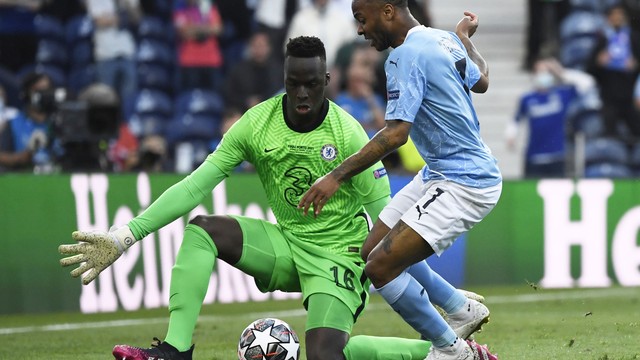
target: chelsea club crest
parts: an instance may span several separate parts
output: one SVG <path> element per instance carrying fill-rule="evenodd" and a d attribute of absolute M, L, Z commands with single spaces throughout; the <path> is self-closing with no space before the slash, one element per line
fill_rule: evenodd
<path fill-rule="evenodd" d="M 337 151 L 336 147 L 332 144 L 325 144 L 321 149 L 321 154 L 322 158 L 326 161 L 332 161 L 336 159 L 338 151 Z"/>

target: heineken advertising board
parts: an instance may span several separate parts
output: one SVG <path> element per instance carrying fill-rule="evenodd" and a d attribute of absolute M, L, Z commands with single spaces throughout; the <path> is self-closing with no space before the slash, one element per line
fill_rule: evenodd
<path fill-rule="evenodd" d="M 94 283 L 84 287 L 59 265 L 58 244 L 71 242 L 70 233 L 77 229 L 106 231 L 113 225 L 122 225 L 145 208 L 165 190 L 183 177 L 173 174 L 75 174 L 47 176 L 0 175 L 0 225 L 3 260 L 0 264 L 0 313 L 15 313 L 59 311 L 80 311 L 90 313 L 162 307 L 167 305 L 171 269 L 182 238 L 183 229 L 189 219 L 198 214 L 239 214 L 275 222 L 256 174 L 235 174 L 217 187 L 205 201 L 186 216 L 175 221 L 130 249 Z M 457 286 L 530 282 L 552 288 L 579 287 L 604 287 L 616 284 L 627 286 L 640 286 L 640 246 L 637 238 L 640 225 L 640 185 L 635 181 L 569 180 L 505 181 L 500 202 L 490 215 L 462 238 L 439 259 L 430 259 L 432 266 Z M 296 298 L 301 295 L 278 292 L 262 294 L 250 278 L 219 260 L 212 276 L 205 303 L 224 303 Z M 396 191 L 412 178 L 391 175 L 392 189 Z"/>

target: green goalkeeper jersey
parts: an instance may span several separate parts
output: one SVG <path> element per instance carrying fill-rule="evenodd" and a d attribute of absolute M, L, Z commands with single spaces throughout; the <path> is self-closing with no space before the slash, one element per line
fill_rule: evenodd
<path fill-rule="evenodd" d="M 282 94 L 269 99 L 247 111 L 227 132 L 216 150 L 206 159 L 228 175 L 242 162 L 246 160 L 255 166 L 270 204 L 279 225 L 286 231 L 300 240 L 319 246 L 330 252 L 359 258 L 359 250 L 369 231 L 363 205 L 390 196 L 389 181 L 383 166 L 380 162 L 344 183 L 324 207 L 316 219 L 312 214 L 305 216 L 297 207 L 299 200 L 315 181 L 335 168 L 345 159 L 363 147 L 368 140 L 366 133 L 358 122 L 349 114 L 331 101 L 326 100 L 324 121 L 316 128 L 307 132 L 299 132 L 292 129 L 285 118 L 285 107 L 286 95 Z"/>

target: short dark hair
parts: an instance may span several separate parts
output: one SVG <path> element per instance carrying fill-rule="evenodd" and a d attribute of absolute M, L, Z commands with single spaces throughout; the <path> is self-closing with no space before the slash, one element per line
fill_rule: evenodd
<path fill-rule="evenodd" d="M 407 8 L 409 7 L 408 2 L 408 0 L 372 0 L 375 2 L 379 3 L 380 5 L 389 4 L 393 5 L 394 7 L 403 8 Z"/>
<path fill-rule="evenodd" d="M 23 101 L 27 100 L 32 87 L 39 81 L 43 79 L 49 79 L 51 82 L 51 77 L 45 73 L 40 71 L 32 71 L 28 73 L 22 77 L 22 81 L 20 84 L 20 97 Z"/>
<path fill-rule="evenodd" d="M 286 46 L 285 57 L 291 56 L 294 57 L 306 58 L 319 57 L 324 61 L 326 61 L 326 51 L 323 42 L 319 38 L 312 36 L 300 36 L 289 40 Z"/>

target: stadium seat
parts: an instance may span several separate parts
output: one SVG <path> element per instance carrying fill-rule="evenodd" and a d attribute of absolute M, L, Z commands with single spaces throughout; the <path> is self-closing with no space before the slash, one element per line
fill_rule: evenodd
<path fill-rule="evenodd" d="M 175 41 L 175 34 L 173 25 L 164 21 L 158 17 L 154 16 L 144 16 L 140 21 L 137 31 L 137 35 L 139 40 L 147 39 L 160 41 L 168 44 L 173 45 Z"/>
<path fill-rule="evenodd" d="M 560 40 L 565 41 L 571 39 L 585 36 L 590 37 L 596 36 L 606 25 L 606 18 L 601 14 L 588 11 L 573 11 L 563 19 L 560 25 Z"/>
<path fill-rule="evenodd" d="M 154 64 L 163 66 L 170 68 L 175 62 L 175 53 L 172 47 L 164 43 L 155 40 L 145 39 L 140 41 L 137 49 L 136 58 L 139 64 Z"/>
<path fill-rule="evenodd" d="M 146 88 L 160 90 L 170 94 L 173 89 L 175 82 L 171 71 L 165 67 L 154 64 L 141 64 L 137 66 L 137 74 L 138 86 L 141 88 Z"/>
<path fill-rule="evenodd" d="M 163 92 L 149 89 L 142 89 L 136 97 L 134 104 L 133 111 L 135 114 L 142 115 L 159 115 L 165 117 L 170 117 L 173 111 L 171 98 Z"/>
<path fill-rule="evenodd" d="M 224 105 L 222 97 L 217 93 L 209 90 L 201 89 L 193 89 L 180 93 L 176 99 L 175 110 L 176 115 L 186 114 L 199 115 L 222 116 Z"/>
<path fill-rule="evenodd" d="M 597 164 L 588 165 L 585 169 L 585 178 L 628 178 L 633 176 L 633 173 L 629 167 L 630 166 L 614 163 L 601 163 Z"/>
<path fill-rule="evenodd" d="M 220 118 L 216 117 L 200 115 L 184 114 L 173 118 L 168 125 L 165 134 L 169 143 L 176 143 L 186 141 L 196 141 L 200 140 L 205 141 L 210 141 L 220 135 Z"/>
<path fill-rule="evenodd" d="M 581 37 L 576 37 L 563 41 L 560 50 L 560 62 L 566 67 L 581 70 L 586 70 L 587 64 L 597 44 L 597 38 L 594 36 L 585 36 Z"/>
<path fill-rule="evenodd" d="M 36 16 L 34 20 L 34 24 L 37 36 L 41 39 L 48 39 L 60 42 L 65 42 L 65 27 L 61 21 L 54 17 L 40 14 Z"/>
<path fill-rule="evenodd" d="M 607 163 L 611 164 L 628 165 L 629 159 L 629 152 L 625 143 L 620 140 L 612 138 L 599 138 L 595 139 L 592 139 L 585 144 L 585 160 L 588 165 L 592 164 Z"/>
<path fill-rule="evenodd" d="M 58 41 L 54 41 L 46 39 L 41 39 L 38 44 L 38 47 L 36 57 L 36 62 L 42 64 L 51 65 L 63 68 L 68 65 L 68 57 L 66 49 L 65 44 Z"/>
<path fill-rule="evenodd" d="M 79 15 L 70 19 L 67 23 L 65 27 L 66 38 L 67 44 L 72 45 L 79 41 L 91 40 L 93 33 L 94 29 L 94 25 L 92 20 L 89 16 L 85 15 Z"/>
<path fill-rule="evenodd" d="M 79 41 L 72 45 L 71 46 L 71 54 L 70 65 L 72 68 L 80 66 L 85 66 L 93 62 L 93 43 L 90 41 Z"/>
<path fill-rule="evenodd" d="M 70 70 L 67 83 L 68 88 L 76 94 L 80 93 L 81 91 L 89 85 L 95 82 L 96 78 L 96 70 L 94 64 L 89 64 L 87 65 L 74 67 Z"/>
<path fill-rule="evenodd" d="M 582 109 L 582 110 L 573 115 L 571 119 L 571 122 L 574 132 L 579 132 L 585 135 L 586 139 L 595 139 L 599 137 L 603 134 L 604 130 L 604 126 L 602 116 L 599 110 L 593 109 Z"/>
<path fill-rule="evenodd" d="M 133 114 L 129 120 L 129 126 L 130 130 L 136 137 L 140 138 L 152 135 L 161 135 L 164 133 L 166 124 L 168 123 L 168 118 L 158 114 Z"/>

